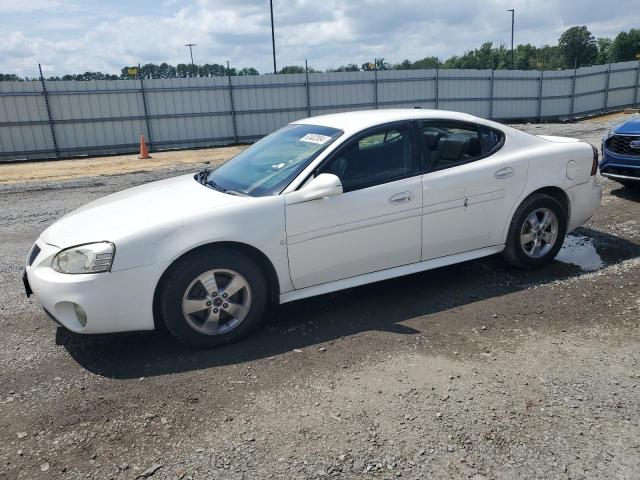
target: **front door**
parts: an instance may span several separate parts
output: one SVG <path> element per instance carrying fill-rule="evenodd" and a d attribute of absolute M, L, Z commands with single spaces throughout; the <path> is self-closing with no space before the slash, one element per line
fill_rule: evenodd
<path fill-rule="evenodd" d="M 412 129 L 407 121 L 370 130 L 357 136 L 338 149 L 314 174 L 331 173 L 341 178 L 344 194 L 286 206 L 287 244 L 291 277 L 294 287 L 298 289 L 416 262 L 421 258 L 422 187 Z"/>

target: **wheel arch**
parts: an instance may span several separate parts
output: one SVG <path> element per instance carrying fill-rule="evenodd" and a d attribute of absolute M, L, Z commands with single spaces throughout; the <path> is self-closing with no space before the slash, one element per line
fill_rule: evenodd
<path fill-rule="evenodd" d="M 568 195 L 565 190 L 557 186 L 550 185 L 548 186 L 540 187 L 532 191 L 525 195 L 523 195 L 519 201 L 513 205 L 512 209 L 506 221 L 502 236 L 503 242 L 506 242 L 510 226 L 519 207 L 531 196 L 537 194 L 545 194 L 559 201 L 565 210 L 567 216 L 566 221 L 567 225 L 569 225 L 571 214 L 571 203 Z"/>
<path fill-rule="evenodd" d="M 571 206 L 569 197 L 566 192 L 562 188 L 555 186 L 546 186 L 538 189 L 530 193 L 523 201 L 535 194 L 545 194 L 559 201 L 564 208 L 567 216 L 566 221 L 568 225 L 570 217 L 571 211 Z"/>
<path fill-rule="evenodd" d="M 261 251 L 255 247 L 241 242 L 229 241 L 222 241 L 201 245 L 190 250 L 184 253 L 169 264 L 160 277 L 155 286 L 153 300 L 153 315 L 154 325 L 156 329 L 163 328 L 159 321 L 158 304 L 160 287 L 168 274 L 178 263 L 189 256 L 193 256 L 205 251 L 223 248 L 240 252 L 246 255 L 254 261 L 263 273 L 267 282 L 268 290 L 268 300 L 274 303 L 278 303 L 280 294 L 279 279 L 275 267 L 269 258 Z"/>

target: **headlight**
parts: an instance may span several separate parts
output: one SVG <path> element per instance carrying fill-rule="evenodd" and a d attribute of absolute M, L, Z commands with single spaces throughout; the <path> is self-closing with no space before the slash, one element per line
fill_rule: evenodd
<path fill-rule="evenodd" d="M 105 272 L 110 270 L 114 254 L 115 248 L 113 244 L 109 242 L 98 242 L 69 248 L 58 253 L 54 258 L 52 262 L 52 269 L 60 273 L 75 274 L 96 273 Z"/>

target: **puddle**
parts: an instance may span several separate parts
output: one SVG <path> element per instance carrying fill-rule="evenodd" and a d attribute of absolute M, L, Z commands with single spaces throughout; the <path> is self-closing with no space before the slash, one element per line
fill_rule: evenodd
<path fill-rule="evenodd" d="M 577 235 L 567 235 L 564 242 L 563 246 L 559 252 L 555 259 L 561 262 L 575 265 L 586 271 L 594 271 L 603 268 L 605 264 L 596 250 L 593 239 L 588 237 Z"/>

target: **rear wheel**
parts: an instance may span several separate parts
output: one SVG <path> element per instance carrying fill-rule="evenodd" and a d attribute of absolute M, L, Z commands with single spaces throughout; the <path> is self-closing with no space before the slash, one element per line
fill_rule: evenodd
<path fill-rule="evenodd" d="M 185 344 L 196 347 L 213 347 L 233 342 L 247 334 L 257 326 L 261 319 L 267 300 L 266 282 L 260 269 L 251 259 L 233 250 L 216 249 L 188 256 L 178 262 L 166 276 L 160 288 L 158 310 L 162 320 L 172 334 Z"/>
<path fill-rule="evenodd" d="M 553 197 L 543 194 L 534 194 L 527 198 L 516 211 L 511 223 L 503 256 L 510 264 L 522 268 L 533 268 L 541 266 L 549 262 L 555 257 L 562 246 L 566 233 L 567 214 L 561 203 Z"/>

